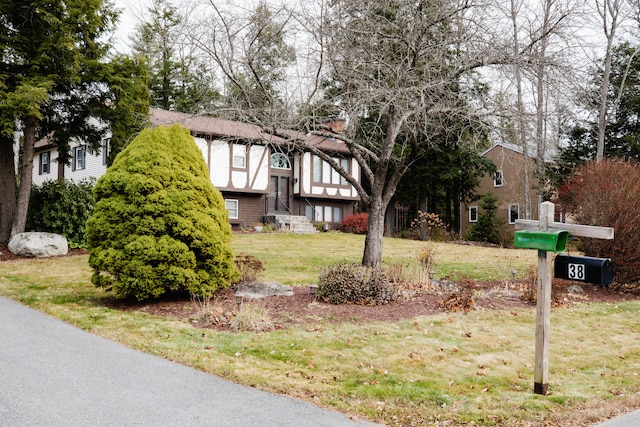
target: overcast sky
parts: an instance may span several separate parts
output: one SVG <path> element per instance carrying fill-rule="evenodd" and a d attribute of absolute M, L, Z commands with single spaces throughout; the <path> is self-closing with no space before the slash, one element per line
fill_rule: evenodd
<path fill-rule="evenodd" d="M 116 7 L 122 11 L 118 28 L 114 36 L 115 49 L 119 52 L 125 53 L 130 50 L 129 34 L 134 30 L 135 25 L 139 23 L 141 17 L 151 3 L 151 0 L 114 0 Z"/>

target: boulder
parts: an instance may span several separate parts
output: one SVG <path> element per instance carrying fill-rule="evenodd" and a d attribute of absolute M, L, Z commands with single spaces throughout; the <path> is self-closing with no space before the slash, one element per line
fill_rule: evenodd
<path fill-rule="evenodd" d="M 31 257 L 46 257 L 64 255 L 68 253 L 68 243 L 66 237 L 58 234 L 42 232 L 26 232 L 15 235 L 8 244 L 8 248 L 11 253 L 22 256 Z"/>
<path fill-rule="evenodd" d="M 286 296 L 293 296 L 293 289 L 289 286 L 274 282 L 243 282 L 238 285 L 234 296 L 248 298 L 261 298 L 269 296 L 275 296 L 279 295 Z"/>

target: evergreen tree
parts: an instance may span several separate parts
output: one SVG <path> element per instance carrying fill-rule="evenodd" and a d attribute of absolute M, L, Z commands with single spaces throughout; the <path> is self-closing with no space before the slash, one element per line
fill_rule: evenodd
<path fill-rule="evenodd" d="M 87 239 L 90 249 L 89 265 L 95 270 L 91 281 L 97 286 L 113 292 L 116 298 L 134 297 L 140 300 L 158 297 L 167 293 L 185 292 L 206 297 L 211 296 L 216 289 L 227 287 L 238 275 L 231 246 L 231 228 L 221 193 L 211 184 L 204 159 L 188 130 L 176 125 L 143 130 L 116 158 L 113 164 L 97 183 L 94 190 L 96 201 L 94 213 L 87 223 Z"/>
<path fill-rule="evenodd" d="M 0 3 L 0 50 L 3 54 L 0 72 L 0 140 L 0 176 L 0 241 L 7 241 L 11 235 L 24 231 L 31 191 L 35 141 L 47 135 L 57 147 L 60 154 L 59 161 L 65 163 L 68 159 L 70 138 L 80 138 L 90 151 L 99 149 L 111 121 L 133 116 L 134 110 L 147 115 L 142 94 L 142 105 L 127 103 L 124 96 L 133 85 L 132 81 L 142 77 L 128 66 L 128 74 L 117 76 L 119 59 L 115 59 L 113 64 L 108 61 L 107 55 L 109 48 L 105 35 L 113 28 L 117 15 L 112 3 L 105 0 L 18 0 Z M 22 133 L 19 187 L 16 198 L 14 155 L 14 136 L 18 129 Z M 120 110 L 126 103 L 131 107 L 124 116 Z M 115 139 L 125 138 L 116 131 Z M 125 129 L 135 131 L 129 123 Z"/>
<path fill-rule="evenodd" d="M 482 197 L 480 205 L 481 210 L 478 216 L 478 222 L 474 224 L 467 237 L 468 240 L 497 244 L 501 244 L 501 234 L 506 224 L 506 219 L 496 215 L 497 207 L 497 199 L 491 192 Z"/>
<path fill-rule="evenodd" d="M 212 71 L 192 52 L 192 48 L 183 32 L 185 21 L 180 15 L 177 8 L 165 0 L 154 0 L 149 9 L 149 20 L 138 25 L 132 38 L 134 53 L 144 59 L 147 67 L 149 92 L 152 106 L 162 109 L 190 113 L 201 113 L 210 109 L 220 101 L 220 94 L 215 88 Z"/>

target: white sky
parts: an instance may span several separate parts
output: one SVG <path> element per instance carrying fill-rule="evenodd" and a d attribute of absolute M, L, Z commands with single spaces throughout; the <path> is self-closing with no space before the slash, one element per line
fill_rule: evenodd
<path fill-rule="evenodd" d="M 114 0 L 115 7 L 123 12 L 121 12 L 119 23 L 113 38 L 114 46 L 115 50 L 122 53 L 127 53 L 130 49 L 130 45 L 129 36 L 132 32 L 151 3 L 151 0 Z"/>

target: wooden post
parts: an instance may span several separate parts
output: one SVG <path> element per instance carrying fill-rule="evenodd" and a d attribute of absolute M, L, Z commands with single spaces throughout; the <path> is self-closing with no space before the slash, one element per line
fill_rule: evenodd
<path fill-rule="evenodd" d="M 549 360 L 549 348 L 551 305 L 552 275 L 552 262 L 553 252 L 538 250 L 537 300 L 536 315 L 536 333 L 535 348 L 534 381 L 534 393 L 539 394 L 546 394 L 548 390 Z M 544 202 L 540 205 L 539 214 L 539 229 L 547 231 L 549 226 L 549 222 L 553 222 L 554 216 L 554 203 Z"/>
<path fill-rule="evenodd" d="M 534 377 L 534 393 L 539 394 L 546 394 L 548 390 L 549 362 L 549 346 L 552 284 L 553 270 L 553 252 L 538 250 L 538 259 L 537 297 L 536 318 L 536 331 Z M 555 206 L 552 202 L 542 202 L 539 208 L 539 220 L 516 220 L 515 229 L 552 231 L 559 230 L 566 230 L 573 236 L 603 239 L 614 239 L 614 229 L 609 227 L 602 227 L 560 223 L 554 222 Z"/>

